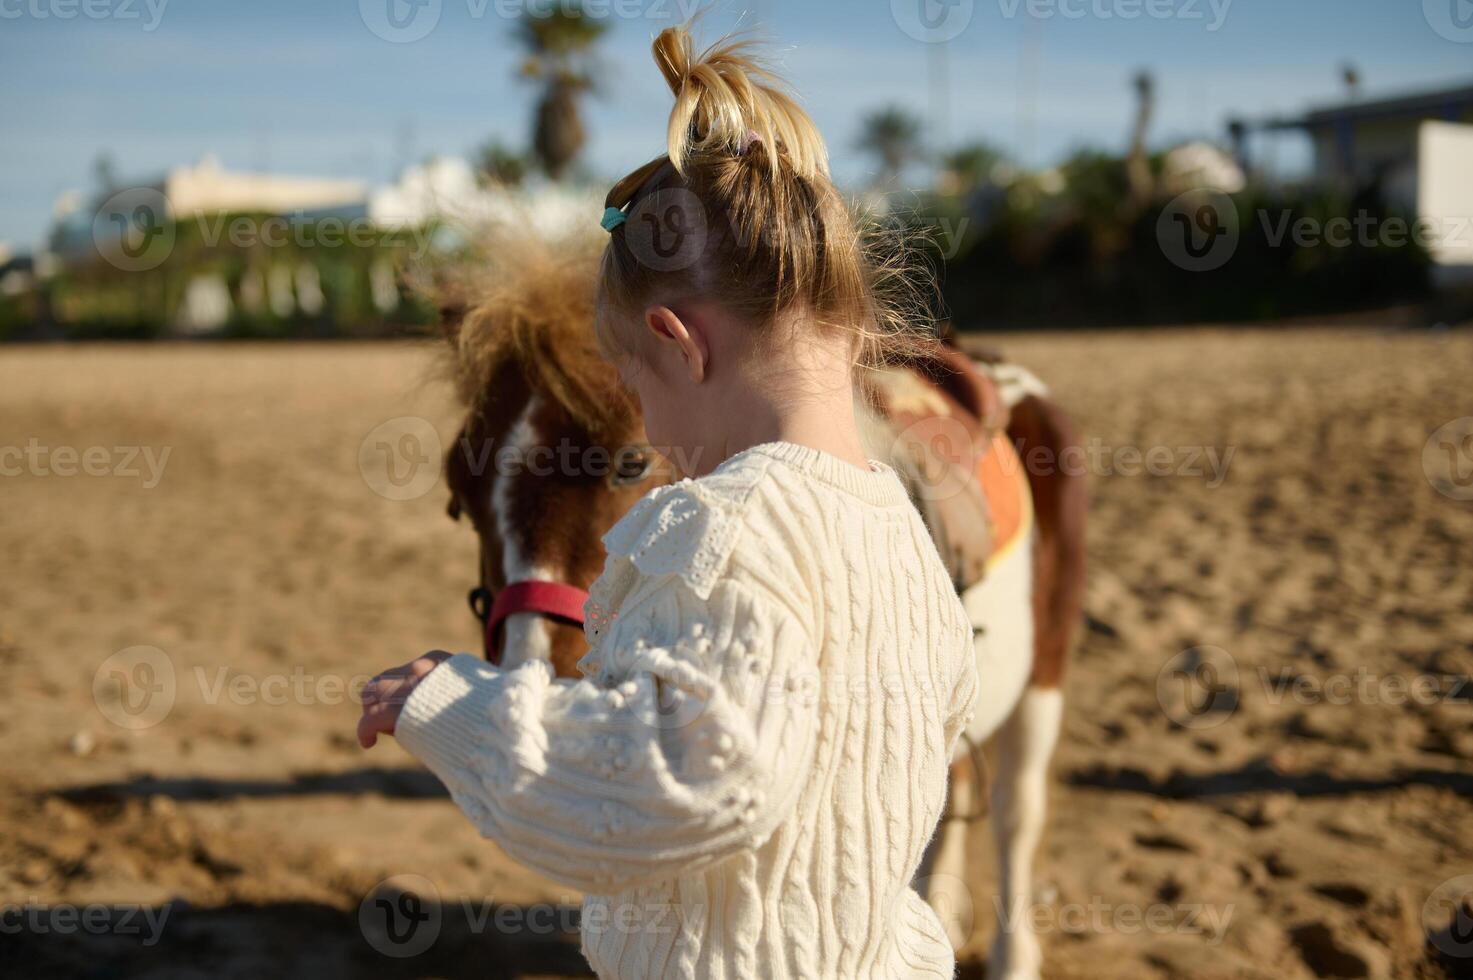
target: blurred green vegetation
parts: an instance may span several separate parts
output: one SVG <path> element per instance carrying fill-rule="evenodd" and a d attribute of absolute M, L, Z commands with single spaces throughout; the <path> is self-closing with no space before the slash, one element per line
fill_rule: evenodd
<path fill-rule="evenodd" d="M 256 212 L 196 216 L 171 222 L 162 232 L 173 241 L 154 268 L 123 269 L 92 248 L 71 257 L 33 293 L 19 296 L 0 306 L 0 337 L 35 332 L 70 339 L 150 339 L 199 333 L 229 338 L 305 338 L 379 337 L 417 331 L 432 320 L 432 311 L 403 284 L 403 270 L 425 259 L 437 236 L 433 227 L 391 231 L 370 228 L 363 220 L 286 218 Z M 185 294 L 202 283 L 216 316 L 201 324 Z"/>
<path fill-rule="evenodd" d="M 1038 327 L 1246 321 L 1343 312 L 1424 300 L 1430 296 L 1431 257 L 1410 233 L 1416 216 L 1400 213 L 1372 191 L 1354 195 L 1316 188 L 1273 188 L 1253 184 L 1232 195 L 1201 191 L 1176 200 L 1162 192 L 1143 206 L 1132 207 L 1123 161 L 1100 153 L 1084 152 L 1048 174 L 1019 176 L 1005 184 L 981 183 L 955 195 L 926 197 L 912 212 L 896 219 L 928 234 L 947 313 L 959 328 L 998 326 Z M 1188 212 L 1204 203 L 1222 211 L 1223 228 L 1235 226 L 1226 259 L 1214 269 L 1183 260 L 1181 228 L 1172 223 L 1173 211 Z M 1155 156 L 1150 165 L 1158 173 L 1162 162 Z"/>
<path fill-rule="evenodd" d="M 1190 189 L 1180 198 L 1159 154 L 1146 160 L 1155 190 L 1145 198 L 1131 190 L 1127 159 L 1087 150 L 1049 171 L 1023 173 L 993 149 L 980 145 L 956 151 L 945 160 L 937 191 L 909 196 L 911 207 L 881 217 L 924 239 L 939 278 L 942 312 L 959 330 L 1250 321 L 1345 312 L 1429 300 L 1430 256 L 1412 237 L 1386 234 L 1415 222 L 1386 204 L 1374 190 L 1345 194 L 1323 189 L 1250 185 L 1233 195 Z M 280 217 L 255 212 L 191 217 L 170 225 L 172 244 L 155 268 L 127 272 L 90 248 L 70 251 L 56 272 L 30 291 L 0 296 L 0 338 L 143 339 L 198 335 L 238 338 L 376 338 L 424 330 L 434 313 L 405 282 L 405 272 L 444 268 L 458 241 L 447 229 L 430 226 L 394 232 L 371 228 L 364 219 Z M 1210 270 L 1182 260 L 1182 228 L 1172 224 L 1172 208 L 1195 208 L 1200 199 L 1233 212 L 1236 226 L 1230 257 Z M 201 324 L 198 312 L 200 284 L 216 319 Z M 1326 234 L 1337 218 L 1351 233 L 1336 240 Z M 487 151 L 488 163 L 509 168 L 506 153 Z M 1311 241 L 1294 229 L 1311 228 Z"/>

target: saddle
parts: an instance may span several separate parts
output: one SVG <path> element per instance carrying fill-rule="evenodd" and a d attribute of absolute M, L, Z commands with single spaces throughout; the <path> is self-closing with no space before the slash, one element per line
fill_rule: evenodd
<path fill-rule="evenodd" d="M 989 566 L 1020 536 L 1030 499 L 1020 460 L 1007 437 L 1008 408 L 987 368 L 950 344 L 941 343 L 927 355 L 874 373 L 867 395 L 868 406 L 878 420 L 879 456 L 895 468 L 924 519 L 959 593 L 983 580 Z"/>

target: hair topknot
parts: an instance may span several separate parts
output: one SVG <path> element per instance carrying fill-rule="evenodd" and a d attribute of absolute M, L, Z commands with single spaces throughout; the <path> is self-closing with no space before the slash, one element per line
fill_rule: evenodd
<path fill-rule="evenodd" d="M 828 174 L 827 151 L 816 125 L 784 88 L 782 82 L 754 56 L 752 41 L 728 38 L 695 57 L 692 38 L 686 26 L 665 28 L 653 42 L 653 57 L 676 98 L 667 129 L 668 157 L 677 172 L 685 174 L 685 164 L 692 155 L 714 152 L 736 155 L 748 150 L 747 133 L 755 133 L 772 171 L 778 168 L 780 150 L 798 177 L 811 178 Z"/>
<path fill-rule="evenodd" d="M 687 26 L 663 29 L 653 42 L 654 59 L 675 97 L 668 121 L 666 153 L 624 176 L 608 193 L 604 206 L 625 211 L 629 221 L 612 228 L 602 265 L 599 294 L 616 308 L 631 311 L 654 296 L 686 292 L 717 297 L 727 309 L 749 319 L 760 337 L 779 315 L 792 310 L 852 346 L 857 364 L 872 365 L 914 353 L 929 344 L 922 290 L 931 280 L 915 268 L 903 237 L 874 228 L 860 229 L 829 174 L 826 146 L 815 124 L 775 74 L 756 57 L 751 40 L 726 38 L 697 55 Z M 688 227 L 701 229 L 696 248 L 679 268 L 647 260 L 653 228 L 683 239 Z M 687 207 L 676 199 L 686 195 L 699 203 L 699 215 L 680 229 L 659 224 Z M 619 350 L 641 342 L 635 338 L 607 337 L 606 349 Z M 640 212 L 643 201 L 679 191 L 656 208 Z"/>

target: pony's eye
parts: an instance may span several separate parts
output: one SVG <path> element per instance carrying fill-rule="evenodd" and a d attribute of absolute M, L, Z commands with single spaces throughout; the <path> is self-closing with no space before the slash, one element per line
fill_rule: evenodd
<path fill-rule="evenodd" d="M 626 486 L 641 482 L 648 474 L 652 465 L 652 457 L 648 452 L 633 448 L 624 448 L 616 456 L 610 474 L 610 483 L 615 486 Z"/>

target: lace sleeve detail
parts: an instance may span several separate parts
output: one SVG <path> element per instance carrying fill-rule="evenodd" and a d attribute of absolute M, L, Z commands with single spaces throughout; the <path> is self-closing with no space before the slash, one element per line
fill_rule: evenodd
<path fill-rule="evenodd" d="M 651 578 L 677 574 L 697 596 L 707 599 L 725 567 L 741 529 L 741 515 L 748 494 L 762 475 L 764 467 L 746 467 L 727 473 L 715 473 L 699 481 L 685 480 L 669 486 L 657 488 L 636 504 L 603 538 L 611 566 L 623 559 L 631 563 L 640 575 Z M 617 578 L 617 569 L 606 566 L 605 577 Z"/>
<path fill-rule="evenodd" d="M 735 540 L 740 525 L 726 500 L 713 497 L 692 481 L 662 489 L 666 491 L 643 501 L 605 536 L 604 543 L 611 557 L 624 556 L 645 576 L 679 575 L 698 596 L 708 597 Z"/>

